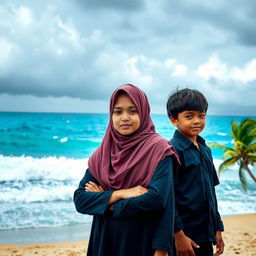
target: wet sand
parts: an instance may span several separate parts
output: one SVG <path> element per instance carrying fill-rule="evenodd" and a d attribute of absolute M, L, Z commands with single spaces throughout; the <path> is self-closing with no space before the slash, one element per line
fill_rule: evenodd
<path fill-rule="evenodd" d="M 225 231 L 223 234 L 224 240 L 226 245 L 225 248 L 224 256 L 232 256 L 236 255 L 249 256 L 256 256 L 256 214 L 250 214 L 248 215 L 241 215 L 228 217 L 224 217 L 223 219 L 225 227 Z M 72 242 L 67 242 L 57 243 L 56 241 L 52 241 L 52 243 L 42 243 L 25 245 L 23 244 L 13 244 L 10 236 L 9 244 L 0 244 L 0 256 L 30 256 L 34 255 L 43 256 L 85 256 L 88 240 L 84 240 Z M 43 235 L 47 238 L 47 231 Z M 54 228 L 52 228 L 50 232 L 54 232 Z M 88 229 L 84 232 L 88 235 Z M 75 232 L 76 226 L 72 232 Z M 81 233 L 81 225 L 79 229 Z M 70 230 L 67 232 L 71 232 Z"/>

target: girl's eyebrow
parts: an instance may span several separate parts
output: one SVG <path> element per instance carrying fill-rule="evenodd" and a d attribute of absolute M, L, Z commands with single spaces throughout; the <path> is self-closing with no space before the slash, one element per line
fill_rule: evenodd
<path fill-rule="evenodd" d="M 114 109 L 122 109 L 122 107 L 116 106 L 114 106 Z M 128 107 L 129 109 L 136 108 L 137 110 L 137 107 L 135 106 L 130 106 Z"/>

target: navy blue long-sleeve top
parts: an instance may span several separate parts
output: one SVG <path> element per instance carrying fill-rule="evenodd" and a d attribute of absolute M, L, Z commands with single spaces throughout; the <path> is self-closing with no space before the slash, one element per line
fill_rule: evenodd
<path fill-rule="evenodd" d="M 111 210 L 108 202 L 113 191 L 95 192 L 91 192 L 85 191 L 85 183 L 92 181 L 98 184 L 98 181 L 93 177 L 88 169 L 74 194 L 74 201 L 77 211 L 83 214 L 88 214 L 93 215 L 93 220 L 89 242 L 87 253 L 88 256 L 104 256 L 108 255 L 115 256 L 138 256 L 146 256 L 153 255 L 156 248 L 170 252 L 172 251 L 172 242 L 174 219 L 174 202 L 173 179 L 173 161 L 172 157 L 168 156 L 159 163 L 148 186 L 148 192 L 140 196 L 115 202 Z"/>
<path fill-rule="evenodd" d="M 209 242 L 216 243 L 215 237 L 216 231 L 223 231 L 224 229 L 222 221 L 219 214 L 215 190 L 215 186 L 219 184 L 218 177 L 214 166 L 210 148 L 205 144 L 205 140 L 201 137 L 197 135 L 197 140 L 199 147 L 199 149 L 185 136 L 176 130 L 172 139 L 171 142 L 179 156 L 181 165 L 176 168 L 174 174 L 175 202 L 176 206 L 174 230 L 175 232 L 182 229 L 186 235 L 196 242 Z"/>

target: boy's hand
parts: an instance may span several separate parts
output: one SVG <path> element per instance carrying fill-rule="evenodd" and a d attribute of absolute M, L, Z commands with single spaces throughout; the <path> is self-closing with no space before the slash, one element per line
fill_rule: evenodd
<path fill-rule="evenodd" d="M 180 230 L 174 233 L 176 250 L 176 256 L 195 256 L 195 251 L 194 253 L 193 247 L 198 248 L 199 248 L 199 245 L 198 245 L 192 240 L 184 234 L 183 230 Z"/>
<path fill-rule="evenodd" d="M 89 181 L 89 182 L 85 184 L 85 190 L 91 192 L 103 192 L 104 190 L 102 187 L 93 182 Z"/>
<path fill-rule="evenodd" d="M 224 250 L 224 245 L 225 247 L 224 241 L 222 237 L 221 231 L 216 231 L 216 243 L 217 241 L 216 248 L 217 250 L 215 254 L 214 255 L 214 256 L 218 256 L 222 254 L 223 254 Z"/>
<path fill-rule="evenodd" d="M 154 254 L 154 256 L 168 256 L 168 252 L 166 251 L 160 250 L 156 250 Z"/>

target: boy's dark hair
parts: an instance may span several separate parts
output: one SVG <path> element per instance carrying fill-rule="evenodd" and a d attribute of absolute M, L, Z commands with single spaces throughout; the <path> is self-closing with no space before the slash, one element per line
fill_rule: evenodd
<path fill-rule="evenodd" d="M 186 89 L 178 90 L 169 96 L 166 107 L 169 118 L 173 116 L 176 120 L 177 118 L 179 113 L 188 110 L 198 111 L 207 112 L 208 107 L 208 103 L 204 95 L 200 92 L 194 89 L 184 88 Z"/>

